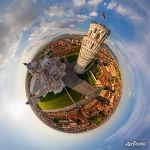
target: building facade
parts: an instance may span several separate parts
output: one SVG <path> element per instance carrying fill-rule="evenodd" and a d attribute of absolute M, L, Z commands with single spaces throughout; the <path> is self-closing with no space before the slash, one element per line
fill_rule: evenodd
<path fill-rule="evenodd" d="M 35 95 L 35 97 L 39 97 L 44 96 L 44 97 L 46 96 L 48 92 L 54 92 L 54 94 L 56 94 L 62 92 L 62 91 L 65 86 L 64 81 L 63 83 L 62 78 L 65 74 L 65 72 L 66 66 L 64 62 L 63 64 L 59 58 L 59 57 L 48 58 L 46 55 L 43 59 L 39 60 L 39 62 L 34 62 L 34 61 L 30 63 L 25 63 L 25 66 L 26 64 L 28 70 L 32 75 L 31 81 L 30 84 L 30 91 L 32 95 Z"/>
<path fill-rule="evenodd" d="M 85 69 L 90 62 L 95 58 L 95 56 L 98 52 L 102 46 L 104 41 L 107 37 L 108 36 L 110 35 L 110 30 L 105 26 L 101 24 L 96 23 L 98 22 L 94 22 L 92 23 L 91 23 L 87 34 L 88 35 L 84 36 L 81 47 L 79 54 L 79 56 L 76 64 L 74 68 L 77 73 L 79 74 L 83 74 L 85 71 Z"/>

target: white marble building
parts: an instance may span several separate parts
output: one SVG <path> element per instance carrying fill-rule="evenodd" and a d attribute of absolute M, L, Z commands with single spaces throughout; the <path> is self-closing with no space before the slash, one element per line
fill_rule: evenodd
<path fill-rule="evenodd" d="M 83 74 L 85 71 L 85 69 L 87 66 L 92 60 L 98 52 L 102 46 L 104 41 L 107 37 L 109 34 L 110 36 L 110 30 L 105 26 L 101 24 L 99 24 L 95 22 L 91 23 L 87 34 L 88 35 L 84 36 L 81 47 L 78 59 L 76 64 L 74 68 L 75 68 L 75 71 L 79 74 Z"/>
<path fill-rule="evenodd" d="M 59 57 L 48 58 L 46 55 L 43 59 L 39 60 L 39 62 L 32 62 L 27 64 L 25 63 L 26 67 L 27 65 L 28 71 L 32 74 L 32 78 L 30 84 L 30 90 L 31 94 L 35 95 L 35 97 L 39 97 L 44 96 L 44 97 L 46 96 L 48 92 L 53 92 L 56 94 L 61 92 L 65 86 L 64 81 L 63 83 L 62 78 L 65 74 L 66 64 L 61 62 L 59 58 Z"/>

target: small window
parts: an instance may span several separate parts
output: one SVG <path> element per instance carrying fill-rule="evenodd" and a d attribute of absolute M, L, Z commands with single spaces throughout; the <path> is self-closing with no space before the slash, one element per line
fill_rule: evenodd
<path fill-rule="evenodd" d="M 97 28 L 95 28 L 94 31 L 95 34 L 97 32 Z"/>
<path fill-rule="evenodd" d="M 94 44 L 94 42 L 91 46 L 91 50 L 93 48 Z"/>
<path fill-rule="evenodd" d="M 96 37 L 96 39 L 99 39 L 100 35 L 99 32 Z"/>

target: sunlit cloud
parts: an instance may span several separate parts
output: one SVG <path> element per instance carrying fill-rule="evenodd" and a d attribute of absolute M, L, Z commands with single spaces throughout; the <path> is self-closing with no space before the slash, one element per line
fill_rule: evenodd
<path fill-rule="evenodd" d="M 94 17 L 98 15 L 98 13 L 94 11 L 95 12 L 91 12 L 89 15 L 92 17 Z"/>
<path fill-rule="evenodd" d="M 117 13 L 123 16 L 128 17 L 128 18 L 133 20 L 136 21 L 141 21 L 142 17 L 137 11 L 133 10 L 133 8 L 128 7 L 130 6 L 125 6 L 122 4 L 121 4 L 118 2 L 114 0 L 112 0 L 109 4 L 108 2 L 107 9 L 108 9 L 116 11 Z"/>

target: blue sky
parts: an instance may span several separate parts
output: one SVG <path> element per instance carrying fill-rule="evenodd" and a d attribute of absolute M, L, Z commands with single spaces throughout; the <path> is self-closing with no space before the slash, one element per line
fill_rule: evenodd
<path fill-rule="evenodd" d="M 42 150 L 107 150 L 126 149 L 125 142 L 134 140 L 146 142 L 146 146 L 140 149 L 150 149 L 150 112 L 149 108 L 150 106 L 149 99 L 150 95 L 149 91 L 150 87 L 150 71 L 149 67 L 150 63 L 150 49 L 149 51 L 150 43 L 149 41 L 150 37 L 150 14 L 149 10 L 150 4 L 149 0 L 128 0 L 124 1 L 118 0 L 42 0 L 28 0 L 24 1 L 14 0 L 1 0 L 0 3 L 0 87 L 1 91 L 0 100 L 0 145 L 2 150 L 17 150 L 24 149 L 33 150 L 33 149 Z M 24 84 L 26 72 L 26 68 L 21 64 L 24 62 L 29 62 L 40 47 L 56 36 L 66 33 L 77 33 L 82 34 L 86 32 L 90 23 L 94 18 L 98 22 L 103 23 L 111 29 L 111 35 L 106 41 L 118 58 L 123 82 L 123 86 L 122 97 L 119 105 L 110 120 L 106 122 L 103 126 L 89 132 L 82 134 L 71 134 L 61 133 L 50 128 L 45 125 L 37 118 L 29 107 L 25 105 L 26 99 Z M 101 17 L 103 11 L 106 15 L 106 20 Z"/>

